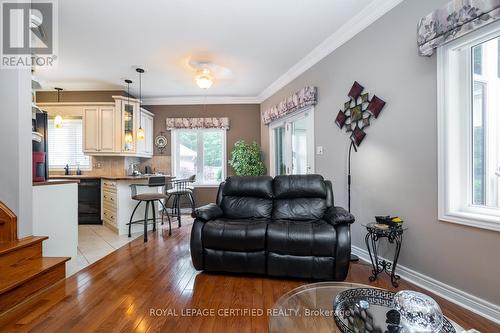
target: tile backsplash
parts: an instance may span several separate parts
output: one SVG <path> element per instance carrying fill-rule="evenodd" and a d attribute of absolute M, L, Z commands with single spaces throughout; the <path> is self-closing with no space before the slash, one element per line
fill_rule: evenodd
<path fill-rule="evenodd" d="M 128 167 L 130 163 L 139 163 L 139 171 L 144 172 L 146 166 L 150 166 L 154 172 L 161 172 L 165 174 L 170 174 L 171 167 L 170 156 L 163 155 L 159 155 L 149 159 L 132 157 L 114 156 L 96 156 L 92 157 L 92 170 L 82 171 L 82 175 L 97 176 L 113 176 L 118 177 L 127 175 Z M 50 175 L 63 175 L 65 171 L 61 170 L 49 171 Z M 71 174 L 76 174 L 76 170 L 70 169 Z"/>

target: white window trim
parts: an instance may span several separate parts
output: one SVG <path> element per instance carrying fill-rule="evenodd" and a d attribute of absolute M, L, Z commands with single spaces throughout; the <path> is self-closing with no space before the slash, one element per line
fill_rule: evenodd
<path fill-rule="evenodd" d="M 88 166 L 84 165 L 80 165 L 79 168 L 82 171 L 92 171 L 93 167 L 93 157 L 89 155 L 89 164 Z M 49 171 L 55 171 L 57 172 L 60 171 L 65 171 L 65 166 L 67 165 L 51 165 L 49 161 L 48 167 Z M 74 165 L 69 165 L 70 171 L 76 170 L 78 166 Z M 48 121 L 54 121 L 54 117 L 49 117 Z M 81 119 L 78 117 L 74 118 L 70 117 L 67 118 L 72 119 Z M 83 122 L 83 118 L 82 121 L 82 136 L 83 136 Z M 48 151 L 49 157 L 50 159 L 50 151 Z M 82 144 L 84 139 L 83 137 L 82 137 Z"/>
<path fill-rule="evenodd" d="M 274 177 L 276 176 L 275 167 L 275 138 L 274 129 L 281 126 L 290 121 L 301 116 L 306 113 L 309 113 L 308 117 L 310 117 L 309 121 L 311 122 L 311 131 L 307 134 L 308 148 L 308 154 L 312 154 L 312 156 L 309 156 L 311 163 L 309 173 L 314 175 L 315 171 L 315 134 L 314 111 L 314 106 L 307 106 L 307 107 L 300 109 L 295 112 L 277 120 L 273 121 L 269 124 L 269 157 L 270 161 L 269 166 L 269 172 L 270 176 Z M 287 142 L 286 144 L 292 144 Z"/>
<path fill-rule="evenodd" d="M 468 70 L 462 78 L 460 73 L 450 70 L 450 66 L 457 64 L 471 66 L 471 52 L 464 52 L 461 58 L 456 55 L 452 57 L 451 53 L 464 47 L 469 47 L 490 39 L 498 35 L 500 31 L 500 23 L 495 23 L 438 48 L 437 57 L 437 103 L 438 147 L 438 217 L 440 221 L 455 223 L 489 230 L 500 231 L 500 210 L 495 208 L 475 207 L 468 205 L 472 194 L 471 184 L 472 168 L 470 161 L 472 154 L 471 115 L 470 108 L 472 101 L 471 79 L 472 71 Z M 452 87 L 453 82 L 456 86 Z"/>
<path fill-rule="evenodd" d="M 182 131 L 196 131 L 200 132 L 217 131 L 223 132 L 223 165 L 223 176 L 222 174 L 223 181 L 227 176 L 227 130 L 223 129 L 214 128 L 204 129 L 188 129 L 181 128 L 177 129 L 171 129 L 171 173 L 174 177 L 175 175 L 177 150 L 177 146 L 176 137 L 175 133 Z M 197 179 L 194 185 L 195 187 L 218 188 L 220 184 L 204 183 L 200 183 Z"/>

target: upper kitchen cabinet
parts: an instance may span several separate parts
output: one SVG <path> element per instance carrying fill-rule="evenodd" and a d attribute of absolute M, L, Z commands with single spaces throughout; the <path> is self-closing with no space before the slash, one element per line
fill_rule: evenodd
<path fill-rule="evenodd" d="M 60 115 L 64 118 L 78 118 L 83 119 L 83 151 L 86 155 L 107 156 L 133 156 L 149 158 L 153 156 L 153 119 L 154 115 L 145 109 L 139 107 L 139 100 L 120 96 L 113 96 L 115 102 L 89 103 L 39 103 L 41 107 L 49 113 L 49 117 Z M 144 130 L 145 136 L 145 140 L 137 140 L 137 131 L 141 125 Z"/>
<path fill-rule="evenodd" d="M 111 106 L 91 106 L 89 107 L 83 107 L 83 151 L 87 154 L 100 154 L 115 153 L 117 148 L 116 139 L 117 141 L 116 130 L 116 115 L 115 108 Z"/>
<path fill-rule="evenodd" d="M 153 157 L 153 134 L 154 128 L 153 130 L 154 122 L 153 124 L 154 115 L 150 112 L 142 108 L 141 109 L 139 123 L 138 128 L 142 127 L 144 131 L 144 140 L 137 140 L 137 156 L 144 157 Z"/>

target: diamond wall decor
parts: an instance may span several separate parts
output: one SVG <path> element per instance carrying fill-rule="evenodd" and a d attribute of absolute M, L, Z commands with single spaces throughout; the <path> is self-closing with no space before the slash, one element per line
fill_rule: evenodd
<path fill-rule="evenodd" d="M 345 126 L 346 132 L 350 133 L 350 140 L 358 147 L 366 136 L 364 129 L 370 125 L 371 116 L 377 118 L 384 107 L 386 103 L 376 95 L 370 100 L 368 93 L 363 93 L 364 88 L 356 80 L 348 93 L 349 101 L 344 103 L 344 109 L 338 112 L 335 122 L 342 130 Z"/>

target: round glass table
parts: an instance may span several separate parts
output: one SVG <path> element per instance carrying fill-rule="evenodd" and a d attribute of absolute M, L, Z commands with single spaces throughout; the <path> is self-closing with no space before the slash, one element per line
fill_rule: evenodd
<path fill-rule="evenodd" d="M 336 296 L 342 292 L 354 288 L 375 288 L 367 285 L 344 282 L 321 282 L 302 286 L 292 290 L 280 297 L 271 310 L 269 318 L 269 332 L 274 333 L 288 333 L 337 332 L 341 332 L 337 326 L 334 319 L 334 304 Z M 459 325 L 448 319 L 458 333 L 464 331 Z"/>

